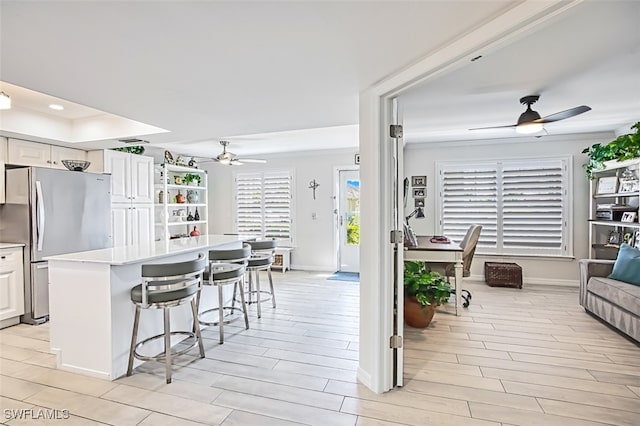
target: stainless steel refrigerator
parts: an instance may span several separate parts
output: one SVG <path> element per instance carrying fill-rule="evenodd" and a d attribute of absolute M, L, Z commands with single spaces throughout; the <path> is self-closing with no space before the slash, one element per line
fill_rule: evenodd
<path fill-rule="evenodd" d="M 110 224 L 110 175 L 89 173 L 34 167 L 6 169 L 6 204 L 0 206 L 0 242 L 24 243 L 25 314 L 20 318 L 23 323 L 39 324 L 48 321 L 49 308 L 48 267 L 43 258 L 48 256 L 112 247 Z"/>

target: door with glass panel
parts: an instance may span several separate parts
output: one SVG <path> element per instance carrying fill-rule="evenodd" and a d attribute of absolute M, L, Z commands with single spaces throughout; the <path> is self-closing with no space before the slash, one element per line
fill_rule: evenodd
<path fill-rule="evenodd" d="M 338 268 L 340 272 L 359 272 L 360 223 L 360 187 L 359 172 L 356 170 L 339 170 L 338 224 L 339 228 L 339 239 Z"/>

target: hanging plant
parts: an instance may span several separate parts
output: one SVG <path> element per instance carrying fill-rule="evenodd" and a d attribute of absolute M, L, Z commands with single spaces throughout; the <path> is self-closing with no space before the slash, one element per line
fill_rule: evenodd
<path fill-rule="evenodd" d="M 112 148 L 112 150 L 129 153 L 141 155 L 143 154 L 145 150 L 144 146 L 139 145 L 141 146 L 129 146 L 117 148 Z"/>
<path fill-rule="evenodd" d="M 638 122 L 631 127 L 637 132 L 620 136 L 614 140 L 605 145 L 597 143 L 584 149 L 582 153 L 588 155 L 589 159 L 588 163 L 582 165 L 588 178 L 593 180 L 593 170 L 601 170 L 605 168 L 604 162 L 612 160 L 616 160 L 621 161 L 640 157 L 640 122 Z"/>

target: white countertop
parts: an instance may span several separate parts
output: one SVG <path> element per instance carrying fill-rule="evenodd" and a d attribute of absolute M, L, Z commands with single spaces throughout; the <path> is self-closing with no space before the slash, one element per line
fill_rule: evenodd
<path fill-rule="evenodd" d="M 11 248 L 20 247 L 24 247 L 25 245 L 26 244 L 18 243 L 0 243 L 0 249 Z"/>
<path fill-rule="evenodd" d="M 116 265 L 123 265 L 148 261 L 172 255 L 196 251 L 200 249 L 207 250 L 213 248 L 240 241 L 244 241 L 246 238 L 235 235 L 212 235 L 202 235 L 197 237 L 183 238 L 166 241 L 152 242 L 148 245 L 140 245 L 119 247 L 66 254 L 54 256 L 45 257 L 44 260 L 50 261 L 63 261 L 97 263 Z"/>

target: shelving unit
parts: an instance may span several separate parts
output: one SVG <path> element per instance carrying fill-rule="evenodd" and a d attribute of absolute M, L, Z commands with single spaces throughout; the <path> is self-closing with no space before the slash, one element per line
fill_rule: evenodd
<path fill-rule="evenodd" d="M 195 226 L 201 235 L 208 234 L 208 205 L 207 182 L 207 172 L 199 169 L 163 163 L 155 166 L 154 181 L 156 237 L 158 241 L 176 238 L 189 237 Z M 187 185 L 184 178 L 189 174 L 201 176 L 199 184 L 191 182 Z M 185 202 L 179 202 L 179 193 Z M 195 220 L 196 211 L 199 219 Z M 191 216 L 192 220 L 187 219 Z"/>
<path fill-rule="evenodd" d="M 590 206 L 589 227 L 590 259 L 615 259 L 621 242 L 628 242 L 640 247 L 640 225 L 637 220 L 640 215 L 639 207 L 640 191 L 636 190 L 630 191 L 622 191 L 623 187 L 629 188 L 629 183 L 636 181 L 635 188 L 639 188 L 637 182 L 640 175 L 640 158 L 620 162 L 612 161 L 605 163 L 607 168 L 593 172 L 595 178 L 590 182 L 591 200 Z M 599 193 L 598 184 L 602 178 L 610 178 L 614 176 L 617 180 L 614 191 L 609 193 Z M 622 220 L 622 215 L 626 212 L 636 214 L 632 222 Z M 596 214 L 599 210 L 603 214 L 609 210 L 611 211 L 611 218 L 604 218 Z M 624 206 L 624 208 L 610 209 L 602 208 L 607 205 Z"/>

